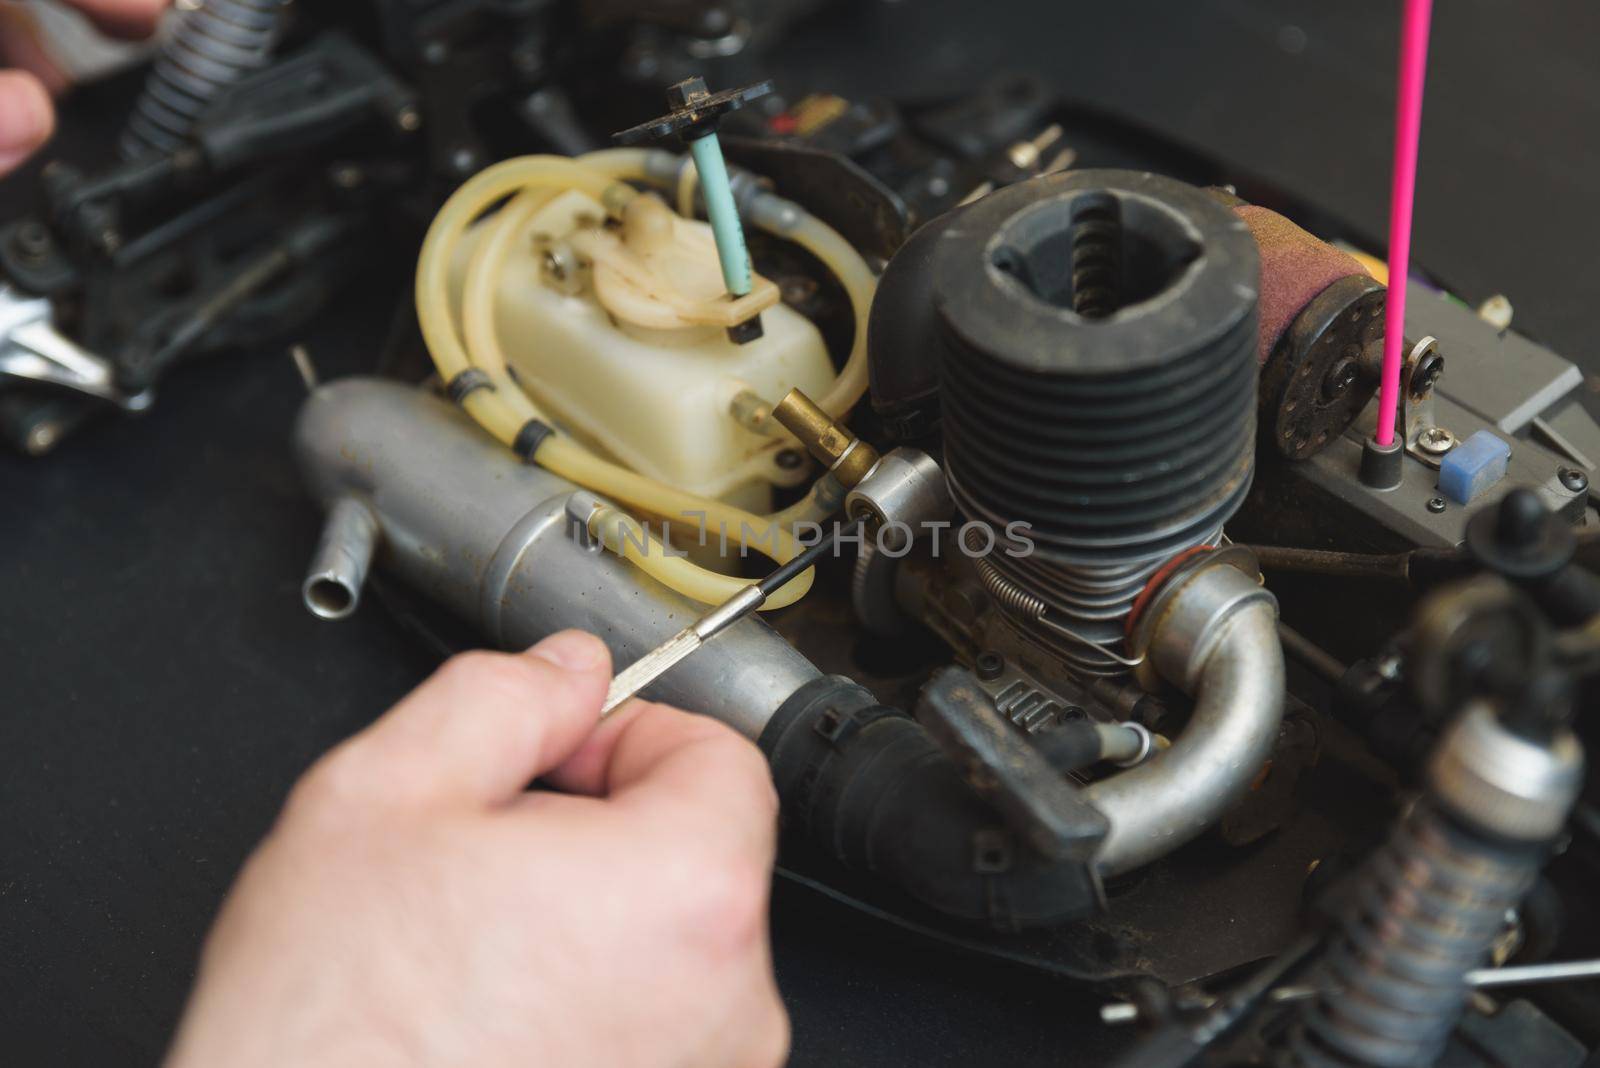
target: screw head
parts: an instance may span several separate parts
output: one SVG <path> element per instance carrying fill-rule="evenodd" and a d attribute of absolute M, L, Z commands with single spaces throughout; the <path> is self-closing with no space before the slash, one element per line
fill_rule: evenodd
<path fill-rule="evenodd" d="M 804 458 L 798 450 L 791 448 L 786 448 L 778 451 L 773 460 L 781 470 L 793 470 L 799 468 L 804 462 Z"/>
<path fill-rule="evenodd" d="M 1324 399 L 1334 400 L 1346 393 L 1359 377 L 1359 361 L 1351 357 L 1344 357 L 1333 364 L 1329 369 L 1323 381 L 1321 389 Z"/>
<path fill-rule="evenodd" d="M 1589 480 L 1587 475 L 1581 470 L 1563 467 L 1558 470 L 1558 477 L 1563 486 L 1571 492 L 1577 493 L 1586 491 L 1589 487 Z"/>
<path fill-rule="evenodd" d="M 1430 426 L 1422 430 L 1417 440 L 1417 444 L 1423 451 L 1433 455 L 1441 455 L 1451 450 L 1456 444 L 1456 440 L 1452 432 L 1442 426 Z"/>
<path fill-rule="evenodd" d="M 1442 513 L 1447 509 L 1447 501 L 1442 497 L 1436 496 L 1429 499 L 1426 506 L 1428 511 L 1435 514 Z"/>

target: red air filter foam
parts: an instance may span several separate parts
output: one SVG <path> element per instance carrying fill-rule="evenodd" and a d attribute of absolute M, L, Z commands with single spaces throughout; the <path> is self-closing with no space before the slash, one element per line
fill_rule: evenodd
<path fill-rule="evenodd" d="M 1260 250 L 1261 272 L 1259 303 L 1260 322 L 1258 360 L 1264 364 L 1283 333 L 1309 302 L 1335 281 L 1348 276 L 1369 274 L 1358 261 L 1306 231 L 1281 215 L 1257 205 L 1241 204 L 1233 209 L 1249 228 Z"/>

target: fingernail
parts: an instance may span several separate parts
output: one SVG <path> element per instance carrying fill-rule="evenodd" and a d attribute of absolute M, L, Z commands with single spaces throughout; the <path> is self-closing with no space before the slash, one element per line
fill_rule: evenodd
<path fill-rule="evenodd" d="M 569 671 L 585 671 L 592 670 L 608 660 L 609 656 L 607 649 L 597 637 L 583 631 L 562 631 L 545 639 L 529 649 L 531 655 Z"/>

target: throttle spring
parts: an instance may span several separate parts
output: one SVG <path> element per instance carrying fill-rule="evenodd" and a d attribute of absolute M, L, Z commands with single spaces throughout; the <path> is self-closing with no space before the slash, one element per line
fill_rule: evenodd
<path fill-rule="evenodd" d="M 1025 634 L 1044 644 L 1086 676 L 1115 676 L 1144 659 L 1130 658 L 1118 651 L 1123 641 L 1121 622 L 1139 591 L 1163 561 L 1089 575 L 1100 585 L 1072 584 L 1075 577 L 1049 566 L 1014 576 L 991 558 L 975 556 L 973 562 L 982 586 L 1002 612 L 1022 627 Z M 1053 596 L 1048 598 L 1032 591 L 1018 579 L 1025 577 Z M 981 538 L 967 536 L 967 548 L 976 553 L 984 548 Z M 1007 560 L 1015 568 L 1022 561 Z M 1214 545 L 1217 539 L 1214 535 L 1206 541 Z"/>
<path fill-rule="evenodd" d="M 1046 602 L 1013 583 L 986 559 L 976 559 L 974 563 L 985 590 L 1003 610 L 1030 620 L 1038 620 L 1048 609 Z"/>

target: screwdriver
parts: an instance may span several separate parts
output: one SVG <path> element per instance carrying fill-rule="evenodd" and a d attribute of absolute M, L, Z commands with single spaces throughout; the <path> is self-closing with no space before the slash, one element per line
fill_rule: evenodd
<path fill-rule="evenodd" d="M 650 651 L 613 678 L 600 713 L 603 719 L 729 626 L 759 609 L 772 594 L 802 573 L 833 548 L 842 536 L 860 529 L 863 521 L 857 520 L 834 530 L 762 579 L 745 587 L 661 645 Z"/>

